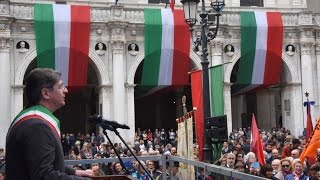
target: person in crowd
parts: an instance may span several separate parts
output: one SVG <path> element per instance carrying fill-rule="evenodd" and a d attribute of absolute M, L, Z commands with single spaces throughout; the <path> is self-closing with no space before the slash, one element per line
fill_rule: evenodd
<path fill-rule="evenodd" d="M 98 163 L 94 163 L 91 165 L 91 169 L 93 172 L 94 176 L 101 176 L 105 175 L 101 168 L 101 167 Z"/>
<path fill-rule="evenodd" d="M 260 176 L 265 178 L 268 179 L 277 179 L 273 177 L 273 169 L 270 164 L 265 164 L 261 166 L 260 172 Z"/>
<path fill-rule="evenodd" d="M 36 68 L 30 72 L 26 79 L 26 95 L 28 102 L 28 107 L 20 112 L 13 121 L 8 131 L 6 141 L 6 156 L 5 154 L 6 167 L 5 171 L 7 180 L 30 179 L 34 180 L 39 179 L 86 179 L 79 176 L 92 176 L 92 172 L 80 170 L 75 170 L 64 165 L 64 159 L 62 146 L 60 138 L 60 121 L 52 113 L 65 105 L 65 99 L 68 92 L 61 79 L 61 74 L 58 72 L 51 69 L 41 68 Z"/>
<path fill-rule="evenodd" d="M 243 173 L 245 172 L 244 165 L 243 163 L 239 162 L 235 164 L 235 168 L 234 169 L 240 172 L 244 172 Z"/>
<path fill-rule="evenodd" d="M 291 157 L 294 159 L 299 159 L 300 155 L 300 153 L 299 149 L 293 149 L 291 152 Z"/>
<path fill-rule="evenodd" d="M 226 166 L 227 168 L 231 168 L 234 169 L 234 168 L 236 157 L 233 153 L 228 153 L 226 156 L 227 162 Z"/>
<path fill-rule="evenodd" d="M 292 164 L 293 170 L 292 174 L 287 175 L 285 178 L 285 180 L 307 180 L 310 178 L 304 173 L 303 169 L 304 171 L 303 163 L 299 160 L 301 159 L 295 159 Z"/>
<path fill-rule="evenodd" d="M 272 155 L 268 160 L 267 158 L 266 163 L 271 164 L 272 161 L 273 163 L 273 160 L 278 159 L 280 159 L 279 154 L 279 153 L 278 149 L 273 149 L 271 153 L 272 153 Z"/>
<path fill-rule="evenodd" d="M 113 174 L 115 175 L 119 175 L 123 174 L 123 168 L 120 163 L 121 162 L 115 162 L 113 165 Z"/>
<path fill-rule="evenodd" d="M 287 159 L 289 158 L 283 158 L 285 159 L 281 159 L 280 164 L 280 171 L 274 176 L 280 180 L 284 180 L 287 175 L 292 173 L 292 164 L 291 160 Z"/>
<path fill-rule="evenodd" d="M 291 142 L 291 143 L 284 147 L 282 151 L 281 158 L 282 159 L 286 157 L 290 157 L 291 155 L 291 151 L 295 149 L 298 149 L 301 143 L 299 139 L 295 138 L 293 138 Z"/>
<path fill-rule="evenodd" d="M 160 172 L 157 171 L 155 167 L 155 162 L 150 160 L 148 160 L 146 161 L 147 167 L 147 169 L 151 175 L 154 179 L 161 174 L 160 173 Z"/>
<path fill-rule="evenodd" d="M 229 144 L 226 140 L 223 144 L 223 146 L 221 152 L 222 155 L 226 154 L 231 152 L 231 147 L 230 149 Z"/>
<path fill-rule="evenodd" d="M 175 161 L 174 160 L 173 169 L 173 178 L 171 179 L 170 176 L 170 166 L 168 161 L 166 164 L 166 175 L 168 180 L 174 180 L 179 180 L 178 174 L 179 170 L 179 162 Z M 157 180 L 161 180 L 163 179 L 163 175 L 162 173 L 155 179 Z"/>
<path fill-rule="evenodd" d="M 317 172 L 320 172 L 320 164 L 318 163 L 316 163 L 312 165 L 311 164 L 308 175 L 310 180 L 318 180 L 318 177 Z"/>
<path fill-rule="evenodd" d="M 271 163 L 271 165 L 273 169 L 273 173 L 274 175 L 278 173 L 279 172 L 281 168 L 280 167 L 281 161 L 278 159 L 274 159 Z"/>

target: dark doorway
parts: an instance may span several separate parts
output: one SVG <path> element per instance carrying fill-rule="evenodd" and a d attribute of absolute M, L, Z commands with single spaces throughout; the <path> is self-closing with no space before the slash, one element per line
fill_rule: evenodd
<path fill-rule="evenodd" d="M 140 86 L 141 79 L 142 73 L 143 63 L 142 61 L 136 71 L 134 83 L 138 84 L 135 88 L 135 128 L 146 129 L 164 128 L 165 129 L 177 129 L 177 125 L 176 118 L 183 116 L 183 107 L 181 99 L 184 94 L 187 98 L 186 105 L 187 111 L 192 111 L 191 85 L 180 86 L 158 87 L 160 86 L 154 87 Z M 148 90 L 152 89 L 155 88 L 161 89 L 153 93 L 148 94 Z M 195 69 L 195 67 L 191 62 L 191 69 Z"/>

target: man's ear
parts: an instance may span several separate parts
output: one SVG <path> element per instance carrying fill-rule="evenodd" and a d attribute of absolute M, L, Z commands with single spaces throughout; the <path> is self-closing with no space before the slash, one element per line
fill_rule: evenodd
<path fill-rule="evenodd" d="M 45 99 L 49 99 L 50 98 L 49 95 L 50 91 L 49 93 L 49 89 L 45 88 L 44 87 L 41 91 L 42 98 Z"/>

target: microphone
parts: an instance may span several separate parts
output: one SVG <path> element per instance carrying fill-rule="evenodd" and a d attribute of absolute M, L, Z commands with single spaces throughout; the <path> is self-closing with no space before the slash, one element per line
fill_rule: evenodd
<path fill-rule="evenodd" d="M 103 119 L 102 115 L 92 115 L 94 116 L 89 116 L 89 120 L 90 122 L 94 122 L 100 124 L 104 126 L 110 126 L 115 129 L 117 128 L 124 129 L 130 129 L 130 127 L 125 124 L 119 124 L 119 123 L 115 121 L 111 121 L 109 120 Z"/>

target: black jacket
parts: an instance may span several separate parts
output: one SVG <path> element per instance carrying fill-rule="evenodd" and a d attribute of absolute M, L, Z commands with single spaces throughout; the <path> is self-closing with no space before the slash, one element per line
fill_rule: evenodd
<path fill-rule="evenodd" d="M 64 166 L 64 160 L 63 151 L 60 139 L 54 131 L 50 128 L 48 123 L 39 119 L 28 119 L 15 126 L 7 135 L 6 144 L 6 180 L 77 180 L 84 180 L 85 178 L 74 176 L 75 170 Z"/>

